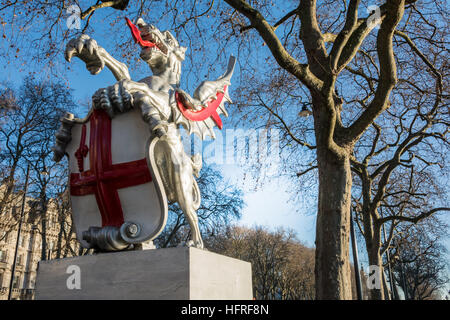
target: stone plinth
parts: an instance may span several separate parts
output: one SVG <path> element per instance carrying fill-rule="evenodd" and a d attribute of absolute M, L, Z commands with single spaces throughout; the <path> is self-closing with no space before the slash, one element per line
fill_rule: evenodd
<path fill-rule="evenodd" d="M 108 253 L 39 262 L 36 284 L 36 299 L 64 299 L 160 299 L 189 300 L 210 299 L 225 300 L 252 299 L 252 288 L 251 267 L 250 263 L 195 248 L 184 248 L 175 248 Z"/>

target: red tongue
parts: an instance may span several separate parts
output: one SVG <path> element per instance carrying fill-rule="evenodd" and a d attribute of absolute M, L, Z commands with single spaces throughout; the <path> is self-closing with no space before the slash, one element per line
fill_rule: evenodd
<path fill-rule="evenodd" d="M 141 46 L 146 47 L 154 47 L 157 46 L 153 43 L 149 41 L 144 40 L 141 38 L 140 31 L 128 18 L 125 18 L 128 26 L 136 43 L 139 43 Z"/>

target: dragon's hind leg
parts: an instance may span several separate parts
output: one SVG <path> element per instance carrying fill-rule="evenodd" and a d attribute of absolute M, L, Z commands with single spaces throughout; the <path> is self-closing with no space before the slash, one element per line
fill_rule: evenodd
<path fill-rule="evenodd" d="M 185 153 L 183 149 L 179 148 L 170 148 L 169 152 L 172 165 L 172 174 L 170 174 L 171 186 L 169 187 L 173 192 L 174 196 L 185 216 L 190 226 L 191 232 L 191 240 L 186 244 L 189 246 L 193 246 L 199 248 L 203 248 L 203 243 L 198 221 L 198 217 L 196 211 L 200 204 L 200 193 L 194 177 L 194 170 L 200 168 L 193 168 L 193 161 Z"/>
<path fill-rule="evenodd" d="M 188 208 L 188 210 L 184 212 L 188 221 L 190 225 L 191 233 L 191 240 L 187 242 L 187 246 L 191 246 L 203 249 L 204 246 L 202 238 L 199 227 L 197 213 L 193 210 L 189 210 Z"/>
<path fill-rule="evenodd" d="M 183 174 L 175 176 L 182 178 L 176 185 L 177 194 L 176 198 L 190 226 L 191 232 L 191 240 L 187 244 L 188 246 L 192 246 L 203 249 L 203 243 L 202 238 L 199 227 L 198 218 L 196 211 L 199 205 L 199 192 L 197 184 L 192 175 Z"/>

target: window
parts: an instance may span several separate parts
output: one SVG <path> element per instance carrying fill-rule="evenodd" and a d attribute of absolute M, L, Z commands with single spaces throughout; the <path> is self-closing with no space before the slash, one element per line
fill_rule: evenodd
<path fill-rule="evenodd" d="M 15 275 L 14 278 L 13 283 L 13 287 L 14 289 L 18 289 L 20 284 L 20 275 Z"/>
<path fill-rule="evenodd" d="M 0 269 L 0 288 L 4 287 L 3 286 L 4 272 L 5 271 L 4 269 Z"/>
<path fill-rule="evenodd" d="M 54 242 L 52 241 L 50 241 L 48 247 L 48 255 L 47 259 L 50 260 L 52 259 L 52 254 L 54 246 Z"/>
<path fill-rule="evenodd" d="M 7 236 L 7 243 L 11 244 L 12 243 L 15 241 L 15 234 L 14 234 L 10 231 Z"/>
<path fill-rule="evenodd" d="M 7 251 L 3 249 L 4 250 L 0 250 L 0 262 L 6 262 L 7 260 Z"/>
<path fill-rule="evenodd" d="M 53 227 L 56 228 L 57 228 L 58 224 L 58 221 L 56 216 L 54 216 L 52 220 L 53 220 Z"/>
<path fill-rule="evenodd" d="M 23 262 L 24 258 L 23 254 L 19 254 L 21 255 L 18 255 L 17 260 L 17 264 L 21 266 L 23 265 L 24 261 Z"/>

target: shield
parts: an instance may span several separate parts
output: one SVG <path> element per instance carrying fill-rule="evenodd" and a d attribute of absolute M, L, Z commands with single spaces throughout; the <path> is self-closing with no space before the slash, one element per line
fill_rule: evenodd
<path fill-rule="evenodd" d="M 120 114 L 111 119 L 105 111 L 93 109 L 85 119 L 75 119 L 71 132 L 72 139 L 66 149 L 69 160 L 69 179 L 73 221 L 78 239 L 83 247 L 90 248 L 89 243 L 83 239 L 83 232 L 92 227 L 115 227 L 119 228 L 126 223 L 136 224 L 140 230 L 138 236 L 127 242 L 134 243 L 139 243 L 156 238 L 163 229 L 166 223 L 168 212 L 166 195 L 153 153 L 158 137 L 151 137 L 148 125 L 143 121 L 139 110 L 132 110 L 126 113 Z"/>

